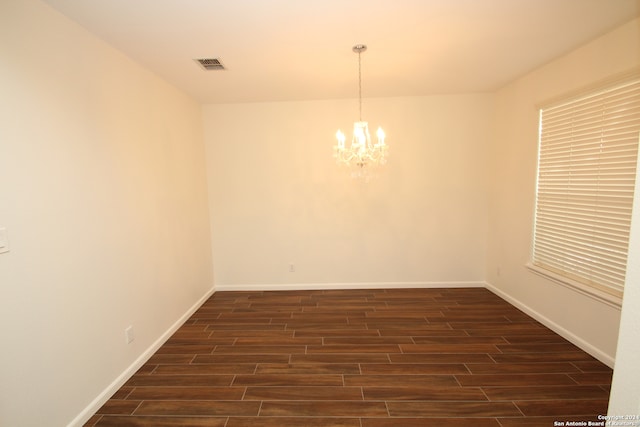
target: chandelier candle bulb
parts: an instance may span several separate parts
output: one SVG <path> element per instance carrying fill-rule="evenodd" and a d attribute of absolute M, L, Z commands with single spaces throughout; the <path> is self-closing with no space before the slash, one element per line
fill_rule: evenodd
<path fill-rule="evenodd" d="M 345 145 L 345 141 L 346 139 L 344 134 L 339 130 L 338 130 L 336 134 L 336 137 L 338 141 L 338 149 L 344 149 Z"/>
<path fill-rule="evenodd" d="M 385 134 L 381 127 L 379 127 L 376 133 L 378 140 L 378 144 L 379 146 L 383 146 L 385 145 L 384 140 L 386 135 Z"/>

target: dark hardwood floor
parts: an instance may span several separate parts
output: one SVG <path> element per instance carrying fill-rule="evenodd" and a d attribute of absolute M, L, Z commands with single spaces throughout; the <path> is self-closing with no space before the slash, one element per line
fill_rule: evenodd
<path fill-rule="evenodd" d="M 598 414 L 606 414 L 612 370 L 484 288 L 457 289 L 338 290 L 286 292 L 216 292 L 89 421 L 85 426 L 220 426 L 337 426 L 352 427 L 423 426 L 551 426 L 570 421 L 597 421 Z"/>

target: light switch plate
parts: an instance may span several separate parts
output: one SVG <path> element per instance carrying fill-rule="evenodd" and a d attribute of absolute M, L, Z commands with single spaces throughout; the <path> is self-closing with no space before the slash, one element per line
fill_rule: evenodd
<path fill-rule="evenodd" d="M 10 252 L 9 251 L 9 245 L 7 233 L 6 228 L 0 228 L 0 253 Z"/>

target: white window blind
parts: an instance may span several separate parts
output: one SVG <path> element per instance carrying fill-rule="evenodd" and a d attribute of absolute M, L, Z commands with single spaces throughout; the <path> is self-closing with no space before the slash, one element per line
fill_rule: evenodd
<path fill-rule="evenodd" d="M 635 78 L 540 110 L 539 161 L 532 265 L 614 296 L 621 298 L 624 284 L 640 130 L 640 77 Z"/>

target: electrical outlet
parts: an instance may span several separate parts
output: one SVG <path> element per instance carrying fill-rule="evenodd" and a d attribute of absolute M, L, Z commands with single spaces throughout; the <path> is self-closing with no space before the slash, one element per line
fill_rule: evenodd
<path fill-rule="evenodd" d="M 295 265 L 292 263 L 290 263 L 289 266 L 289 272 L 291 273 L 295 272 Z"/>
<path fill-rule="evenodd" d="M 133 328 L 133 326 L 130 326 L 125 329 L 125 334 L 126 342 L 127 344 L 131 344 L 134 340 L 135 338 Z"/>

